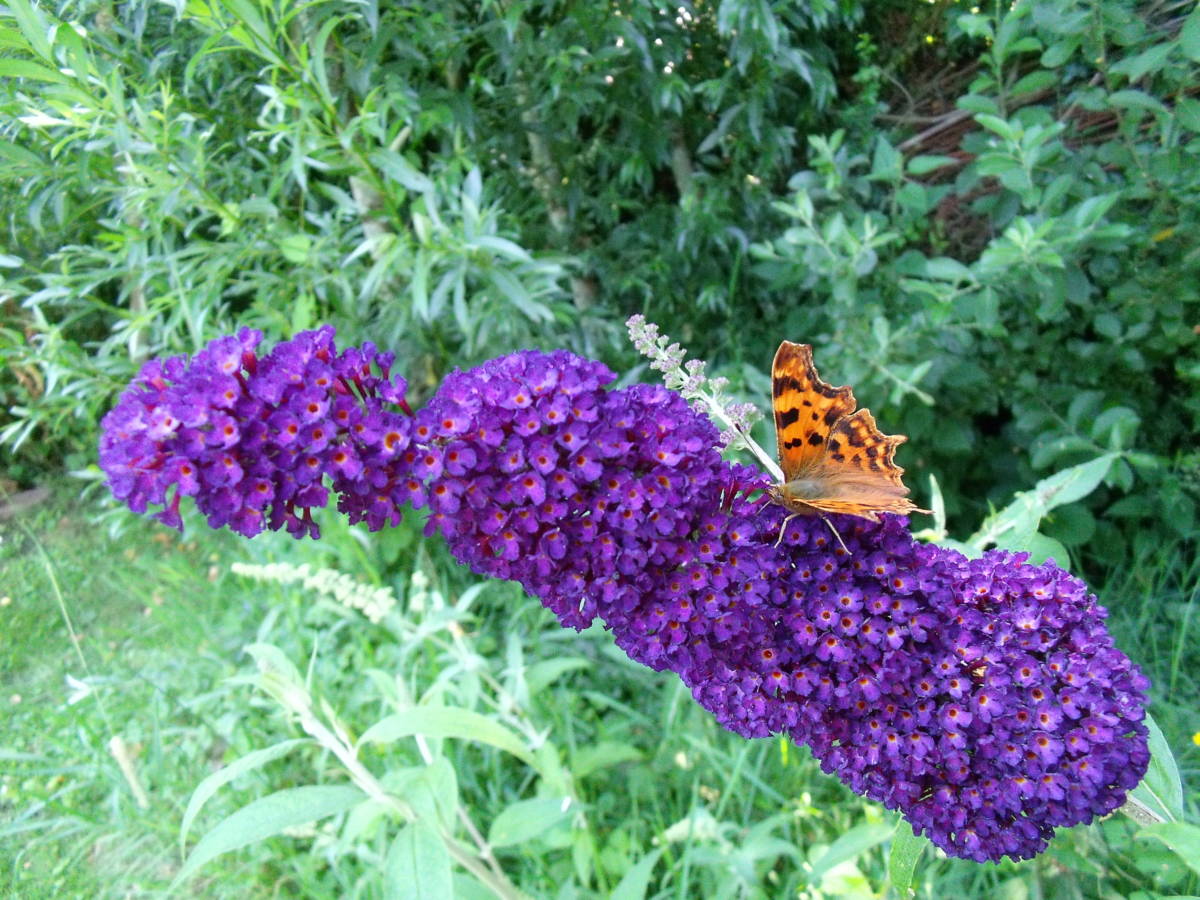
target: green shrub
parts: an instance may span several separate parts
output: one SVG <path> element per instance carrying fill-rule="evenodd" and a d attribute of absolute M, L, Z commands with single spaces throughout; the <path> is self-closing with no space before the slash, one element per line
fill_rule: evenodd
<path fill-rule="evenodd" d="M 1190 358 L 1198 303 L 1196 234 L 1200 103 L 1189 96 L 1200 54 L 1200 16 L 1151 23 L 1121 3 L 1067 5 L 1047 2 L 1019 5 L 997 18 L 964 13 L 951 30 L 951 40 L 983 43 L 978 72 L 951 112 L 935 123 L 951 134 L 969 125 L 949 155 L 920 152 L 945 136 L 928 132 L 908 142 L 875 131 L 810 138 L 810 167 L 792 178 L 790 197 L 777 205 L 789 225 L 754 246 L 756 270 L 773 290 L 790 289 L 799 295 L 783 330 L 815 338 L 826 359 L 837 359 L 838 377 L 896 405 L 884 419 L 909 435 L 917 469 L 938 474 L 953 521 L 965 526 L 1040 474 L 1112 451 L 1122 451 L 1096 501 L 1059 510 L 1050 528 L 1063 543 L 1112 549 L 1121 532 L 1191 534 L 1195 527 L 1195 436 L 1200 430 L 1200 367 Z"/>

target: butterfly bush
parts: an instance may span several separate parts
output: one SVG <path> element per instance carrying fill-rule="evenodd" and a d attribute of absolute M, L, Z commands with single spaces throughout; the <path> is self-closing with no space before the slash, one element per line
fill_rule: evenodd
<path fill-rule="evenodd" d="M 405 399 L 406 381 L 389 377 L 393 354 L 380 353 L 370 344 L 337 353 L 330 325 L 283 342 L 263 358 L 255 353 L 263 334 L 250 329 L 212 341 L 191 360 L 182 355 L 146 363 L 101 424 L 99 460 L 113 494 L 138 513 L 153 505 L 165 506 L 153 517 L 181 530 L 180 499 L 191 495 L 214 529 L 226 526 L 247 537 L 284 527 L 295 536 L 320 536 L 310 511 L 328 504 L 328 478 L 343 513 L 376 529 L 400 521 L 398 484 L 406 479 L 414 458 L 405 452 L 410 442 L 412 422 Z"/>
<path fill-rule="evenodd" d="M 567 626 L 582 629 L 599 616 L 628 656 L 656 670 L 673 670 L 723 726 L 747 738 L 781 733 L 810 746 L 822 767 L 856 791 L 903 813 L 916 828 L 951 855 L 982 861 L 1029 858 L 1044 849 L 1055 828 L 1088 821 L 1116 809 L 1149 765 L 1144 714 L 1146 679 L 1114 645 L 1104 626 L 1105 611 L 1080 581 L 1052 564 L 1030 565 L 1025 555 L 994 550 L 977 559 L 913 540 L 902 517 L 831 517 L 841 543 L 820 519 L 792 518 L 762 500 L 763 474 L 720 458 L 716 429 L 678 394 L 653 385 L 607 390 L 615 375 L 601 364 L 566 353 L 519 352 L 449 376 L 428 405 L 409 416 L 400 381 L 367 374 L 375 350 L 334 352 L 330 330 L 299 336 L 255 365 L 257 336 L 243 332 L 236 340 L 243 368 L 215 393 L 213 367 L 233 358 L 234 344 L 145 370 L 106 420 L 101 458 L 115 493 L 140 512 L 178 485 L 163 519 L 178 523 L 178 494 L 192 494 L 214 524 L 244 525 L 238 515 L 257 494 L 242 481 L 261 478 L 272 486 L 270 516 L 300 536 L 315 529 L 295 511 L 318 505 L 314 470 L 329 476 L 343 510 L 374 529 L 396 522 L 403 502 L 428 508 L 427 534 L 442 534 L 456 558 L 480 574 L 518 581 Z M 275 431 L 302 404 L 323 398 L 343 419 L 324 412 L 302 426 L 328 422 L 328 442 L 294 448 Z M 230 418 L 255 449 L 220 436 Z M 253 388 L 262 371 L 274 372 L 269 398 Z M 236 480 L 222 474 L 226 454 L 247 474 Z M 201 474 L 180 487 L 180 459 Z M 334 446 L 352 454 L 359 465 L 336 465 Z"/>

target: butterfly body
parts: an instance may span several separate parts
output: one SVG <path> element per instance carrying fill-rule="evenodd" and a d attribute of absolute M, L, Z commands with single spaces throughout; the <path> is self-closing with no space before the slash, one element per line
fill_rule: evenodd
<path fill-rule="evenodd" d="M 827 513 L 849 514 L 877 522 L 879 513 L 906 513 L 920 510 L 907 498 L 908 490 L 902 482 L 903 469 L 894 463 L 895 448 L 906 440 L 906 436 L 881 434 L 869 410 L 857 410 L 851 387 L 835 387 L 822 381 L 814 367 L 811 346 L 784 341 L 777 351 L 772 367 L 773 407 L 777 433 L 778 457 L 785 480 L 767 490 L 772 500 L 795 514 L 820 515 Z"/>

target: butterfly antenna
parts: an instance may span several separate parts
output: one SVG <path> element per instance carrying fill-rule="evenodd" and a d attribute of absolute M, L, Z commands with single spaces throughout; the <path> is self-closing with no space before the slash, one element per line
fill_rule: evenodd
<path fill-rule="evenodd" d="M 824 514 L 821 514 L 820 517 L 825 523 L 832 533 L 843 550 L 848 555 L 852 555 L 846 546 L 838 531 Z"/>

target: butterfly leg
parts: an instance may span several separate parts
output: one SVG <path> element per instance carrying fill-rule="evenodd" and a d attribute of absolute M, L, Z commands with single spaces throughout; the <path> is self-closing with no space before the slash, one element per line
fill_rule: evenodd
<path fill-rule="evenodd" d="M 773 547 L 778 547 L 782 541 L 786 527 L 791 520 L 798 517 L 800 513 L 792 513 L 785 518 L 781 524 L 778 537 Z"/>
<path fill-rule="evenodd" d="M 847 555 L 852 555 L 846 546 L 838 531 L 824 514 L 820 514 L 820 517 L 825 523 L 833 534 L 840 546 Z"/>

